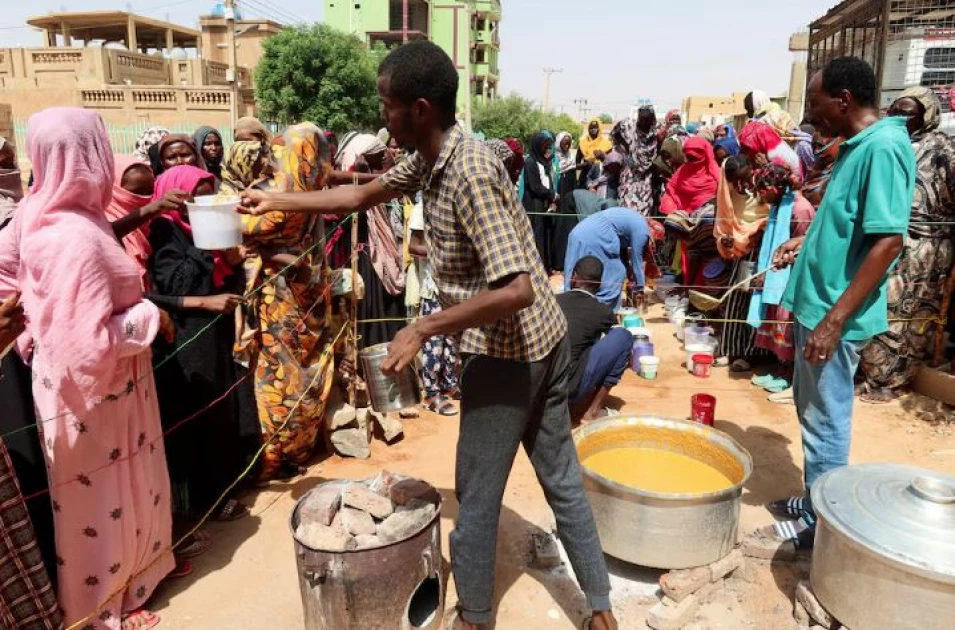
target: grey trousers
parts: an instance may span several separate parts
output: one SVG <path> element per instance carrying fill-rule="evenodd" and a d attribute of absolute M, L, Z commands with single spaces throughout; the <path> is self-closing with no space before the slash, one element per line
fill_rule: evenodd
<path fill-rule="evenodd" d="M 503 360 L 481 355 L 463 355 L 460 386 L 462 394 L 460 435 L 457 447 L 456 488 L 459 510 L 456 528 L 451 535 L 451 560 L 463 619 L 471 623 L 484 624 L 492 620 L 496 542 L 503 494 L 519 445 L 523 444 L 556 518 L 559 535 L 591 609 L 597 611 L 610 610 L 610 582 L 591 509 L 583 489 L 580 467 L 571 436 L 571 420 L 568 405 L 569 351 L 566 340 L 556 346 L 547 359 L 532 363 Z"/>

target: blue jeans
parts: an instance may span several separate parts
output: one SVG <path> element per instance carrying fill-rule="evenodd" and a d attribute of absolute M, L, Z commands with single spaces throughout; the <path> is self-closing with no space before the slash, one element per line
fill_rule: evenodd
<path fill-rule="evenodd" d="M 811 330 L 794 321 L 794 333 L 796 349 L 795 370 L 793 385 L 795 403 L 802 430 L 802 443 L 804 454 L 804 478 L 807 496 L 814 482 L 827 471 L 847 465 L 851 438 L 851 420 L 854 396 L 854 376 L 860 360 L 860 353 L 866 342 L 839 341 L 829 362 L 821 364 L 810 364 L 803 357 L 803 351 Z"/>
<path fill-rule="evenodd" d="M 591 348 L 583 376 L 576 392 L 572 392 L 570 398 L 572 405 L 588 404 L 598 389 L 605 388 L 610 389 L 618 384 L 630 362 L 633 337 L 630 332 L 622 328 L 613 328 Z"/>

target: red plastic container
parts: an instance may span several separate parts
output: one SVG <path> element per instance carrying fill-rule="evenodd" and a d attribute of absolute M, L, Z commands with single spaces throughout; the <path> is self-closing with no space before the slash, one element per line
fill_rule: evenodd
<path fill-rule="evenodd" d="M 714 396 L 707 394 L 696 394 L 691 397 L 691 417 L 692 421 L 708 426 L 714 427 L 716 399 Z"/>
<path fill-rule="evenodd" d="M 692 356 L 691 360 L 693 364 L 692 368 L 692 372 L 695 377 L 702 378 L 709 378 L 710 376 L 711 368 L 714 362 L 714 357 L 711 355 L 698 354 Z"/>

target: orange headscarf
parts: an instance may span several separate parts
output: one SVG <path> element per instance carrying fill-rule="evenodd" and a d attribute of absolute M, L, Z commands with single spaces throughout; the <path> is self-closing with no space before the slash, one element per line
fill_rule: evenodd
<path fill-rule="evenodd" d="M 725 162 L 722 168 L 717 196 L 717 205 L 714 235 L 720 255 L 726 259 L 735 259 L 746 255 L 753 250 L 753 237 L 764 229 L 770 209 L 768 205 L 760 202 L 755 196 L 739 193 L 726 177 Z M 725 247 L 720 239 L 726 236 L 732 237 L 734 242 L 732 247 Z"/>

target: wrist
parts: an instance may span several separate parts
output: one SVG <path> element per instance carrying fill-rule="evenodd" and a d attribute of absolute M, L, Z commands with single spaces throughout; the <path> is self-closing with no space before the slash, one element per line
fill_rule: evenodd
<path fill-rule="evenodd" d="M 409 324 L 413 332 L 419 339 L 421 343 L 434 336 L 437 336 L 437 331 L 434 329 L 433 316 L 426 316 Z"/>

